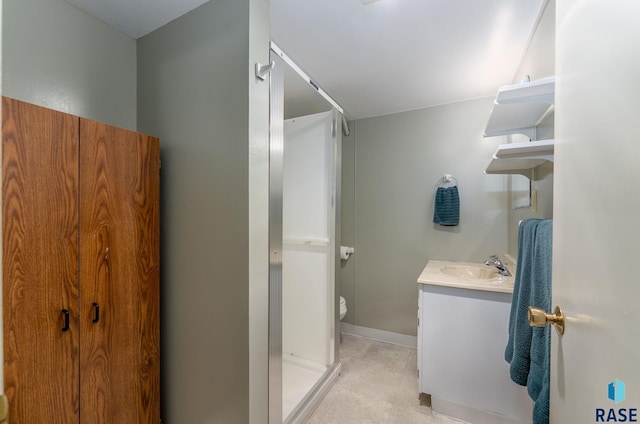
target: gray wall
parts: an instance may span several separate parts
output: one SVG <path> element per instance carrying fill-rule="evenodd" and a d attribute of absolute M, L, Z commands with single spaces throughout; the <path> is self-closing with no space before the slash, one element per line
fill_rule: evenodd
<path fill-rule="evenodd" d="M 482 174 L 497 146 L 504 138 L 483 139 L 482 135 L 493 102 L 493 98 L 486 98 L 351 122 L 352 136 L 343 139 L 343 220 L 342 224 L 343 244 L 355 241 L 356 253 L 342 269 L 342 293 L 348 302 L 349 314 L 347 322 L 360 326 L 415 336 L 417 311 L 417 278 L 428 260 L 481 261 L 493 253 L 505 254 L 507 247 L 506 177 Z M 461 222 L 457 227 L 443 227 L 433 224 L 433 202 L 437 181 L 443 174 L 451 174 L 458 180 L 461 199 Z"/>
<path fill-rule="evenodd" d="M 262 206 L 262 215 L 251 215 L 252 189 L 265 194 L 268 179 L 263 175 L 263 188 L 259 187 L 259 177 L 250 166 L 256 155 L 266 158 L 268 144 L 252 145 L 256 113 L 260 116 L 260 140 L 267 141 L 268 83 L 258 84 L 250 73 L 255 61 L 250 55 L 263 52 L 262 64 L 267 62 L 268 44 L 268 21 L 261 21 L 266 14 L 257 12 L 253 7 L 257 3 L 264 7 L 268 2 L 251 0 L 222 0 L 209 2 L 140 40 L 138 44 L 139 130 L 160 136 L 162 149 L 162 202 L 163 224 L 162 233 L 163 331 L 162 335 L 163 379 L 163 415 L 165 422 L 188 424 L 213 423 L 244 424 L 250 422 L 250 247 L 254 231 L 263 234 L 262 243 L 263 267 L 257 266 L 255 273 L 265 278 L 268 272 L 266 234 L 266 207 Z M 260 381 L 264 399 L 260 400 L 264 412 L 267 397 L 265 376 Z M 250 98 L 255 90 L 260 91 L 261 112 Z M 253 417 L 251 422 L 261 421 L 266 415 Z M 262 26 L 256 34 L 252 25 Z"/>
<path fill-rule="evenodd" d="M 2 83 L 3 95 L 50 108 L 129 129 L 136 130 L 136 44 L 135 40 L 97 20 L 65 2 L 58 0 L 3 0 L 3 56 Z"/>
<path fill-rule="evenodd" d="M 269 209 L 270 138 L 270 86 L 265 82 L 254 77 L 254 63 L 269 63 L 270 59 L 269 45 L 270 37 L 269 0 L 250 0 L 249 47 L 248 73 L 249 85 L 249 121 L 247 125 L 249 138 L 249 297 L 249 411 L 251 424 L 268 424 L 269 402 L 280 402 L 279 398 L 269 394 L 268 352 L 269 346 Z"/>
<path fill-rule="evenodd" d="M 356 242 L 355 235 L 355 162 L 356 134 L 357 130 L 355 122 L 348 122 L 350 132 L 349 136 L 342 135 L 341 192 L 341 202 L 340 233 L 341 245 L 346 246 L 355 246 Z M 343 318 L 343 322 L 353 324 L 355 315 L 355 265 L 357 256 L 352 255 L 349 260 L 340 260 L 340 293 L 345 299 L 347 303 L 347 315 Z"/>
<path fill-rule="evenodd" d="M 107 123 L 160 136 L 163 160 L 163 247 L 163 351 L 163 420 L 170 423 L 266 423 L 268 403 L 267 353 L 268 281 L 268 85 L 251 76 L 254 62 L 268 63 L 269 25 L 268 0 L 224 0 L 209 3 L 139 41 L 140 56 L 136 41 L 60 0 L 3 0 L 2 41 L 2 94 L 14 98 Z M 142 119 L 137 123 L 138 97 Z"/>

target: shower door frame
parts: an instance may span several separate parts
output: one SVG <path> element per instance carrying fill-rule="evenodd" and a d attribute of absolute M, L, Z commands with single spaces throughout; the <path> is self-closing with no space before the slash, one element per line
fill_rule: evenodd
<path fill-rule="evenodd" d="M 289 58 L 272 42 L 270 54 L 270 60 L 276 64 L 270 73 L 270 113 L 269 206 L 269 387 L 269 424 L 283 424 L 282 339 L 282 268 L 283 246 L 283 164 L 284 142 L 284 66 L 290 66 L 333 106 L 332 113 L 332 140 L 334 161 L 333 176 L 333 195 L 331 200 L 334 206 L 333 229 L 333 269 L 334 275 L 333 318 L 334 323 L 330 337 L 333 339 L 333 362 L 320 379 L 287 418 L 285 424 L 302 423 L 309 417 L 339 376 L 341 365 L 339 361 L 339 338 L 340 330 L 339 307 L 340 236 L 341 158 L 341 122 L 343 109 L 320 88 Z"/>

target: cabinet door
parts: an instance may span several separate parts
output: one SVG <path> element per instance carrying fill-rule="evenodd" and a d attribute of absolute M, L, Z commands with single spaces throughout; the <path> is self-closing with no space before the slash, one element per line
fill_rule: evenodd
<path fill-rule="evenodd" d="M 2 159 L 3 279 L 4 361 L 5 389 L 10 405 L 10 422 L 15 424 L 52 423 L 78 423 L 78 270 L 77 265 L 78 243 L 78 118 L 3 97 Z M 62 309 L 68 311 L 68 330 L 62 331 L 66 321 Z"/>
<path fill-rule="evenodd" d="M 155 138 L 81 119 L 80 124 L 80 279 L 81 290 L 80 313 L 81 337 L 80 382 L 81 423 L 132 424 L 160 423 L 159 345 L 159 142 Z"/>

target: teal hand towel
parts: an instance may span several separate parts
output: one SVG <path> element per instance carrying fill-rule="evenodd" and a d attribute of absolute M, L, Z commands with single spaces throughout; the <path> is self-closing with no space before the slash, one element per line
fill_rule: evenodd
<path fill-rule="evenodd" d="M 512 380 L 519 385 L 526 386 L 530 368 L 530 353 L 532 337 L 532 329 L 528 323 L 528 309 L 530 300 L 533 274 L 533 256 L 535 236 L 537 227 L 542 220 L 538 219 L 530 219 L 521 222 L 519 229 L 517 264 L 509 321 L 509 337 L 505 352 L 505 359 L 510 365 L 510 375 Z"/>
<path fill-rule="evenodd" d="M 456 185 L 451 187 L 438 187 L 436 192 L 435 199 L 433 222 L 440 225 L 447 226 L 455 226 L 459 225 L 460 207 L 459 193 Z"/>

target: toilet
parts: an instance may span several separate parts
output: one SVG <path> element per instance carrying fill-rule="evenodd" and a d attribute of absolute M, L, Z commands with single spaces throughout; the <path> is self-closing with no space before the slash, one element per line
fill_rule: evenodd
<path fill-rule="evenodd" d="M 346 301 L 344 297 L 340 296 L 340 320 L 342 320 L 346 314 L 347 312 L 347 310 Z"/>

